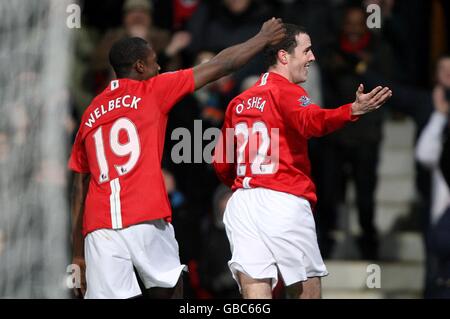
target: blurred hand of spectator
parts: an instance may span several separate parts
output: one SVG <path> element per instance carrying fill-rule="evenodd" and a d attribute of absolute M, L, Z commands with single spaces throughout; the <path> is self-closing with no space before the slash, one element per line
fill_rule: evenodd
<path fill-rule="evenodd" d="M 435 109 L 439 112 L 446 115 L 449 113 L 449 103 L 446 98 L 445 93 L 444 87 L 440 85 L 438 85 L 434 88 L 433 93 L 433 101 Z"/>
<path fill-rule="evenodd" d="M 179 31 L 173 34 L 170 42 L 166 48 L 165 52 L 167 56 L 174 56 L 189 45 L 191 41 L 191 35 L 189 32 L 183 31 Z"/>

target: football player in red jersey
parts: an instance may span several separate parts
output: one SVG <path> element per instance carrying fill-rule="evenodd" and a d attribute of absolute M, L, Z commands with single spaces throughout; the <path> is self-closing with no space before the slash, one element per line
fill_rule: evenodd
<path fill-rule="evenodd" d="M 243 298 L 272 298 L 272 290 L 276 285 L 279 272 L 291 295 L 297 298 L 319 298 L 321 294 L 320 277 L 328 274 L 318 247 L 312 208 L 316 202 L 315 186 L 312 182 L 307 147 L 307 138 L 322 136 L 338 129 L 350 121 L 355 121 L 359 116 L 379 108 L 393 94 L 389 88 L 378 87 L 365 95 L 362 84 L 357 88 L 355 101 L 334 109 L 323 109 L 313 103 L 306 92 L 299 84 L 307 81 L 309 65 L 315 61 L 310 38 L 304 28 L 286 23 L 287 36 L 281 42 L 266 49 L 269 69 L 255 85 L 232 100 L 227 109 L 221 138 L 215 150 L 214 167 L 220 179 L 235 191 L 227 205 L 224 220 L 233 256 L 229 263 L 230 269 L 241 290 Z"/>
<path fill-rule="evenodd" d="M 168 288 L 166 296 L 181 297 L 182 290 L 181 273 L 186 266 L 180 264 L 178 248 L 170 222 L 171 212 L 161 170 L 161 161 L 168 113 L 174 104 L 187 94 L 241 67 L 266 46 L 278 43 L 285 35 L 285 28 L 280 19 L 272 18 L 264 23 L 258 34 L 245 42 L 223 50 L 208 62 L 189 69 L 158 75 L 160 69 L 154 52 L 147 42 L 139 38 L 127 38 L 115 43 L 110 52 L 110 62 L 117 76 L 102 93 L 95 97 L 83 115 L 69 162 L 69 167 L 76 172 L 75 176 L 72 206 L 73 238 L 73 263 L 80 266 L 83 272 L 81 287 L 75 288 L 75 293 L 90 298 L 131 298 L 141 295 L 134 268 L 146 288 Z"/>

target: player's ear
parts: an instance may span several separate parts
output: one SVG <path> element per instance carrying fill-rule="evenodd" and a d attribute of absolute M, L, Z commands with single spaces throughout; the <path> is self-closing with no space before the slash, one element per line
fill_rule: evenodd
<path fill-rule="evenodd" d="M 278 50 L 277 54 L 277 58 L 279 62 L 283 65 L 287 64 L 288 60 L 287 62 L 287 56 L 288 52 L 287 51 L 280 49 L 282 50 Z"/>
<path fill-rule="evenodd" d="M 141 74 L 145 72 L 145 64 L 143 60 L 138 59 L 135 63 L 134 66 L 135 70 L 139 73 Z"/>

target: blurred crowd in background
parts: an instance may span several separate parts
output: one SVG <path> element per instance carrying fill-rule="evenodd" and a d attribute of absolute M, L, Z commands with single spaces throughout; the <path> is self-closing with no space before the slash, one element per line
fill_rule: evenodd
<path fill-rule="evenodd" d="M 67 132 L 73 142 L 81 115 L 95 95 L 99 94 L 114 76 L 108 61 L 108 52 L 114 42 L 125 36 L 136 36 L 146 39 L 157 53 L 161 72 L 173 71 L 202 63 L 226 47 L 244 41 L 257 33 L 264 21 L 273 16 L 282 18 L 284 22 L 303 25 L 310 34 L 316 61 L 310 69 L 309 81 L 304 85 L 315 103 L 325 108 L 333 108 L 354 100 L 358 83 L 364 83 L 366 92 L 378 85 L 387 85 L 393 90 L 393 98 L 381 109 L 327 137 L 310 141 L 310 155 L 319 201 L 315 213 L 320 247 L 324 258 L 331 258 L 336 241 L 332 235 L 337 226 L 338 208 L 346 199 L 345 186 L 349 180 L 355 184 L 355 198 L 361 231 L 357 241 L 361 259 L 379 261 L 379 234 L 375 225 L 377 174 L 383 135 L 383 124 L 388 120 L 400 121 L 409 117 L 415 126 L 416 163 L 415 172 L 417 199 L 411 209 L 418 229 L 422 232 L 426 250 L 426 270 L 425 297 L 450 296 L 450 231 L 449 152 L 450 54 L 450 2 L 442 0 L 371 0 L 362 1 L 340 0 L 152 0 L 118 0 L 82 1 L 82 28 L 74 30 L 75 38 L 70 83 L 71 113 L 66 122 Z M 163 164 L 166 186 L 173 209 L 173 222 L 182 260 L 190 268 L 185 281 L 186 296 L 193 298 L 238 298 L 239 293 L 227 267 L 231 255 L 222 220 L 224 209 L 232 192 L 218 181 L 211 165 L 204 163 L 174 163 L 170 156 L 172 147 L 178 142 L 170 139 L 173 128 L 184 127 L 194 132 L 194 120 L 202 119 L 202 130 L 212 127 L 221 127 L 228 102 L 236 95 L 252 85 L 265 70 L 264 57 L 260 54 L 242 70 L 208 85 L 179 102 L 170 113 Z M 381 9 L 381 28 L 368 28 L 366 6 L 376 3 Z M 0 166 L 8 151 L 11 133 L 4 129 L 0 134 Z M 28 127 L 27 117 L 17 113 L 14 126 Z M 281 296 L 284 288 L 279 286 L 275 292 Z M 23 73 L 24 81 L 33 81 Z"/>
<path fill-rule="evenodd" d="M 77 121 L 93 97 L 102 91 L 114 76 L 108 62 L 108 52 L 114 42 L 125 36 L 137 36 L 146 39 L 156 51 L 162 72 L 186 68 L 204 62 L 224 48 L 243 41 L 256 34 L 264 21 L 272 16 L 281 17 L 284 22 L 303 25 L 310 34 L 316 59 L 306 87 L 315 103 L 326 108 L 333 108 L 353 100 L 358 83 L 364 83 L 367 91 L 377 85 L 388 85 L 395 93 L 388 105 L 339 131 L 322 139 L 310 140 L 310 154 L 319 198 L 316 215 L 319 242 L 324 258 L 331 258 L 335 242 L 332 234 L 336 227 L 339 204 L 346 200 L 345 185 L 350 179 L 355 185 L 356 203 L 361 231 L 357 241 L 361 259 L 379 260 L 379 236 L 375 223 L 377 175 L 384 122 L 388 119 L 399 120 L 408 117 L 415 123 L 417 151 L 416 180 L 418 199 L 413 208 L 427 248 L 427 294 L 431 296 L 441 293 L 435 278 L 449 278 L 448 247 L 441 247 L 435 252 L 433 229 L 441 220 L 450 203 L 449 187 L 445 182 L 439 167 L 440 154 L 448 127 L 450 92 L 450 55 L 446 55 L 450 42 L 450 4 L 446 1 L 405 1 L 287 0 L 283 1 L 239 0 L 196 1 L 192 0 L 110 0 L 106 1 L 85 1 L 82 7 L 83 27 L 77 30 L 72 76 L 73 120 Z M 172 148 L 177 142 L 170 139 L 173 128 L 184 127 L 194 131 L 194 120 L 202 119 L 202 129 L 221 126 L 226 107 L 231 98 L 252 85 L 266 68 L 262 53 L 244 68 L 232 75 L 218 80 L 178 103 L 171 112 L 168 124 L 163 168 L 174 215 L 173 222 L 179 243 L 182 262 L 189 265 L 190 270 L 186 283 L 188 296 L 200 298 L 216 297 L 239 297 L 238 290 L 227 269 L 230 252 L 222 221 L 222 215 L 231 191 L 219 183 L 211 166 L 205 163 L 175 164 L 170 157 Z M 368 29 L 366 6 L 376 3 L 381 9 L 381 28 Z"/>

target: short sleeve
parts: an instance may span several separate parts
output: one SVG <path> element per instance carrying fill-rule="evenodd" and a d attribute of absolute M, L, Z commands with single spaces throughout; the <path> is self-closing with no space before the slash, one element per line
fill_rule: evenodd
<path fill-rule="evenodd" d="M 81 173 L 90 173 L 87 157 L 86 151 L 82 137 L 82 133 L 81 128 L 77 134 L 72 150 L 68 165 L 70 169 L 76 172 Z"/>
<path fill-rule="evenodd" d="M 160 75 L 153 79 L 153 83 L 152 90 L 159 102 L 159 104 L 163 113 L 168 113 L 175 104 L 183 97 L 195 91 L 194 77 L 193 68 L 188 69 L 172 72 L 164 73 Z"/>

